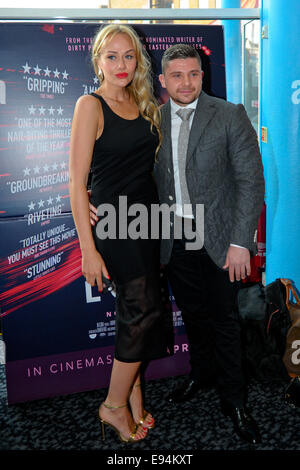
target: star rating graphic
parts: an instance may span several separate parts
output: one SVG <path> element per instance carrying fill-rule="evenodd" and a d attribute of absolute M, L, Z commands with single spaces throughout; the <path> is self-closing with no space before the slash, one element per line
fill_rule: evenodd
<path fill-rule="evenodd" d="M 45 71 L 44 75 L 46 78 L 46 76 L 50 77 L 50 73 L 51 71 L 48 67 L 48 65 L 45 70 L 44 68 L 44 73 Z"/>
<path fill-rule="evenodd" d="M 30 74 L 42 76 L 51 78 L 51 73 L 53 74 L 52 78 L 56 78 L 59 79 L 61 74 L 63 80 L 68 80 L 69 73 L 65 70 L 62 72 L 57 69 L 57 66 L 54 70 L 49 69 L 48 65 L 47 64 L 46 68 L 42 68 L 37 64 L 34 66 L 30 66 L 27 60 L 25 64 L 25 65 L 20 66 L 24 69 L 23 72 L 25 74 Z"/>
<path fill-rule="evenodd" d="M 38 67 L 40 66 L 36 65 L 36 67 L 34 67 L 35 75 L 40 75 L 40 72 L 42 69 Z"/>
<path fill-rule="evenodd" d="M 26 63 L 26 64 L 22 66 L 24 69 L 24 74 L 26 73 L 30 73 L 30 71 L 31 67 L 29 66 L 27 62 Z"/>
<path fill-rule="evenodd" d="M 52 206 L 53 204 L 60 203 L 62 198 L 60 194 L 57 194 L 59 195 L 52 197 L 51 195 L 47 200 L 39 199 L 41 200 L 34 202 L 35 201 L 31 201 L 28 205 L 29 212 L 35 210 L 35 209 L 37 205 L 39 209 L 45 207 L 46 202 L 48 206 Z"/>
<path fill-rule="evenodd" d="M 45 165 L 44 168 L 44 170 L 47 166 L 48 170 L 52 167 L 52 170 L 56 171 L 58 169 L 59 165 L 62 170 L 66 168 L 67 164 L 64 160 L 63 162 L 59 163 L 59 164 L 55 162 L 52 165 L 52 166 Z"/>
<path fill-rule="evenodd" d="M 46 173 L 50 171 L 57 171 L 60 166 L 61 171 L 62 170 L 65 170 L 66 166 L 67 168 L 67 163 L 64 161 L 63 161 L 59 163 L 55 162 L 50 165 L 49 166 L 46 162 L 43 166 L 40 166 L 36 165 L 33 169 L 34 174 L 40 174 L 40 170 L 43 169 L 44 173 Z M 24 176 L 30 176 L 31 169 L 27 167 L 24 170 L 23 168 Z"/>
<path fill-rule="evenodd" d="M 30 108 L 28 108 L 29 112 L 29 114 L 35 114 L 36 109 L 33 107 L 33 106 L 32 104 Z"/>
<path fill-rule="evenodd" d="M 64 110 L 61 106 L 58 108 L 53 108 L 52 106 L 49 108 L 45 109 L 42 105 L 40 106 L 35 108 L 33 104 L 31 104 L 31 105 L 28 109 L 30 115 L 35 115 L 36 111 L 40 112 L 39 113 L 39 115 L 45 115 L 46 111 L 48 111 L 48 114 L 53 116 L 53 114 L 54 116 L 56 111 L 57 115 L 62 115 Z"/>

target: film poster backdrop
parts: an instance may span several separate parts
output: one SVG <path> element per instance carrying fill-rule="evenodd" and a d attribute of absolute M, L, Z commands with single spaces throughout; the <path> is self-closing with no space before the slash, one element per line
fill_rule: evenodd
<path fill-rule="evenodd" d="M 0 218 L 1 241 L 0 250 L 0 287 L 1 323 L 6 356 L 6 374 L 8 402 L 13 403 L 100 388 L 108 386 L 114 351 L 115 315 L 115 293 L 102 295 L 86 283 L 81 273 L 81 259 L 78 241 L 70 207 L 68 184 L 69 179 L 68 168 L 69 143 L 74 105 L 80 95 L 93 92 L 100 86 L 91 65 L 90 57 L 92 38 L 100 24 L 29 24 L 12 23 L 0 25 Z M 189 43 L 200 52 L 203 62 L 205 92 L 226 99 L 223 33 L 222 26 L 149 25 L 134 25 L 151 57 L 155 79 L 155 92 L 161 103 L 169 99 L 156 78 L 161 71 L 160 62 L 164 50 L 176 43 Z M 189 369 L 188 347 L 181 315 L 168 288 L 163 292 L 167 304 L 170 297 L 175 337 L 174 354 L 160 360 L 152 361 L 147 369 L 146 378 L 150 379 L 187 373 Z"/>

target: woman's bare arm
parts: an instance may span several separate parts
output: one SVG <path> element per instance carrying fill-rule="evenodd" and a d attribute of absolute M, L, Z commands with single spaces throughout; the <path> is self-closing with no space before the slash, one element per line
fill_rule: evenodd
<path fill-rule="evenodd" d="M 87 95 L 81 97 L 77 102 L 75 107 L 73 119 L 70 146 L 70 199 L 72 211 L 78 235 L 82 256 L 82 271 L 88 283 L 93 286 L 97 283 L 99 290 L 102 290 L 102 272 L 105 277 L 109 277 L 105 264 L 101 256 L 96 249 L 92 234 L 89 213 L 89 200 L 87 192 L 87 184 L 91 163 L 94 145 L 98 133 L 99 125 L 103 119 L 102 112 L 99 119 L 99 102 L 92 97 Z"/>

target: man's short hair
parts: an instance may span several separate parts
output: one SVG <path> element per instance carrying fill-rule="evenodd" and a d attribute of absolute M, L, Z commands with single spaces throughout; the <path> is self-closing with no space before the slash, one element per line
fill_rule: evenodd
<path fill-rule="evenodd" d="M 162 67 L 162 73 L 164 73 L 167 66 L 169 62 L 173 60 L 178 59 L 196 58 L 200 64 L 200 68 L 202 69 L 202 65 L 200 56 L 196 50 L 191 46 L 187 44 L 177 44 L 170 47 L 164 52 L 161 63 Z"/>

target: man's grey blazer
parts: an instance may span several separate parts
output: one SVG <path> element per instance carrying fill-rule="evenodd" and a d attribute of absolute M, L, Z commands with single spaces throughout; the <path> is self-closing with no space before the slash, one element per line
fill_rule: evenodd
<path fill-rule="evenodd" d="M 256 230 L 264 199 L 264 182 L 263 169 L 256 134 L 242 104 L 237 105 L 209 96 L 202 91 L 200 95 L 195 113 L 189 138 L 186 165 L 186 179 L 194 216 L 196 215 L 196 204 L 204 204 L 204 246 L 215 264 L 223 268 L 230 243 L 248 248 L 252 254 L 256 252 Z M 171 108 L 169 100 L 161 109 L 162 115 L 162 132 L 163 138 L 154 169 L 154 176 L 158 189 L 160 204 L 166 203 L 171 207 L 176 201 L 173 168 L 171 134 Z M 163 239 L 161 245 L 161 262 L 166 265 L 170 259 L 174 235 L 174 224 L 171 225 L 171 239 Z"/>

